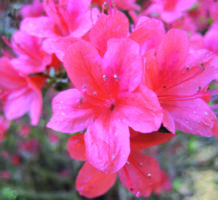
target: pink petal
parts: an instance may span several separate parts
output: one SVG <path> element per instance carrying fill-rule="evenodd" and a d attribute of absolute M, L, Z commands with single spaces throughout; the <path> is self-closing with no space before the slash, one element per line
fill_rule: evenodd
<path fill-rule="evenodd" d="M 136 0 L 115 0 L 115 2 L 118 8 L 125 10 L 138 10 L 138 11 L 140 10 L 140 6 L 136 3 Z"/>
<path fill-rule="evenodd" d="M 43 13 L 43 6 L 40 0 L 34 0 L 32 4 L 30 4 L 23 6 L 21 10 L 20 11 L 21 15 L 23 18 L 28 17 L 37 17 L 42 15 Z"/>
<path fill-rule="evenodd" d="M 110 15 L 106 15 L 102 14 L 95 25 L 92 28 L 90 32 L 90 40 L 99 51 L 101 56 L 103 56 L 107 48 L 107 41 L 112 38 L 120 38 L 125 37 L 128 35 L 129 29 L 129 24 L 128 19 L 125 15 L 118 11 L 114 11 L 116 12 Z"/>
<path fill-rule="evenodd" d="M 156 185 L 155 190 L 155 194 L 159 195 L 164 191 L 168 191 L 172 188 L 172 184 L 171 184 L 170 180 L 167 175 L 162 169 L 161 172 L 161 178 L 160 182 Z"/>
<path fill-rule="evenodd" d="M 70 35 L 76 37 L 81 37 L 89 31 L 93 26 L 98 19 L 99 11 L 97 8 L 92 8 L 91 10 L 85 13 L 81 16 L 80 15 L 78 22 L 77 20 L 78 25 L 75 30 L 75 27 L 74 29 L 72 28 Z M 73 21 L 72 19 L 71 21 Z"/>
<path fill-rule="evenodd" d="M 34 92 L 31 90 L 27 88 L 22 88 L 24 89 L 17 90 L 10 93 L 7 97 L 6 101 L 4 105 L 4 113 L 7 119 L 10 120 L 18 118 L 22 116 L 30 110 L 30 106 L 35 96 Z"/>
<path fill-rule="evenodd" d="M 44 59 L 43 56 L 40 60 L 36 60 L 27 58 L 15 58 L 11 60 L 11 62 L 14 68 L 19 71 L 26 74 L 36 73 L 40 72 L 44 72 L 47 66 L 50 64 L 51 60 L 51 56 L 47 55 L 45 55 Z"/>
<path fill-rule="evenodd" d="M 47 127 L 64 133 L 72 133 L 76 132 L 81 131 L 88 127 L 89 124 L 93 117 L 92 111 L 86 108 L 83 108 L 83 104 L 82 99 L 83 98 L 82 93 L 81 93 L 76 89 L 69 89 L 59 93 L 52 101 L 52 107 L 53 113 L 52 117 L 49 122 L 48 121 Z"/>
<path fill-rule="evenodd" d="M 71 136 L 68 141 L 67 145 L 67 149 L 71 157 L 76 160 L 86 160 L 85 146 L 84 139 L 84 134 L 77 134 L 72 136 Z"/>
<path fill-rule="evenodd" d="M 68 48 L 70 46 L 75 42 L 79 40 L 73 37 L 58 37 L 56 38 L 49 38 L 45 40 L 44 40 L 43 44 L 43 48 L 46 52 L 50 54 L 54 53 L 58 58 L 59 60 L 63 61 L 63 60 L 65 53 L 65 52 Z"/>
<path fill-rule="evenodd" d="M 86 162 L 83 166 L 78 175 L 76 181 L 76 187 L 80 195 L 84 196 L 88 198 L 93 198 L 102 195 L 108 191 L 114 184 L 116 180 L 116 174 L 106 174 L 96 169 Z"/>
<path fill-rule="evenodd" d="M 44 84 L 45 80 L 44 78 L 35 76 L 36 77 L 30 77 L 27 79 L 29 86 L 33 91 L 34 95 L 34 97 L 30 105 L 30 111 L 31 125 L 35 126 L 36 125 L 37 125 L 40 119 L 42 108 L 43 102 L 43 98 L 41 93 L 41 89 Z"/>
<path fill-rule="evenodd" d="M 43 101 L 42 96 L 40 92 L 39 92 L 35 94 L 35 96 L 32 101 L 30 107 L 30 111 L 31 125 L 36 126 L 38 123 L 40 119 L 42 108 Z"/>
<path fill-rule="evenodd" d="M 155 131 L 157 131 L 160 127 L 162 120 L 162 116 L 163 116 L 161 107 L 156 96 L 154 92 L 145 87 L 141 87 L 141 88 L 136 91 L 136 92 L 123 96 L 121 100 L 120 101 L 119 114 L 123 121 L 127 126 L 129 126 L 136 131 L 147 133 Z"/>
<path fill-rule="evenodd" d="M 154 19 L 146 17 L 140 17 L 136 26 L 136 28 L 133 33 L 132 32 L 129 38 L 137 42 L 142 46 L 143 45 L 145 49 L 146 50 L 152 48 L 156 48 L 160 43 L 163 37 L 164 37 L 165 31 L 163 23 L 159 20 Z"/>
<path fill-rule="evenodd" d="M 113 173 L 121 169 L 126 162 L 130 152 L 129 136 L 129 132 L 128 127 L 124 125 L 117 119 L 103 119 L 99 117 L 89 126 L 85 135 L 86 152 L 89 163 L 99 170 L 109 173 Z"/>
<path fill-rule="evenodd" d="M 147 155 L 145 155 L 139 152 L 132 152 L 129 158 L 128 163 L 124 166 L 122 170 L 119 171 L 119 177 L 122 184 L 131 192 L 133 192 L 134 195 L 138 197 L 142 196 L 147 197 L 150 195 L 156 184 L 160 182 L 161 176 L 161 170 L 160 170 L 158 162 L 153 158 Z"/>
<path fill-rule="evenodd" d="M 170 96 L 168 97 L 176 96 L 181 99 L 181 98 L 185 99 L 185 97 L 193 98 L 197 98 L 198 94 L 200 94 L 202 89 L 209 86 L 208 85 L 211 81 L 217 77 L 218 73 L 218 67 L 217 65 L 218 61 L 218 57 L 211 52 L 204 49 L 196 51 L 192 51 L 187 57 L 184 65 L 180 66 L 180 69 L 175 69 L 174 73 L 170 73 L 170 70 L 166 70 L 165 73 L 161 73 L 161 78 L 165 79 L 162 83 L 162 87 L 161 91 L 158 96 Z M 163 88 L 164 84 L 166 88 Z M 162 76 L 167 75 L 164 77 Z"/>
<path fill-rule="evenodd" d="M 110 77 L 114 77 L 119 82 L 119 86 L 121 91 L 132 91 L 136 89 L 140 83 L 142 79 L 142 62 L 141 58 L 139 54 L 139 45 L 135 42 L 129 39 L 112 39 L 108 41 L 108 47 L 103 59 L 103 73 Z"/>
<path fill-rule="evenodd" d="M 3 58 L 0 58 L 0 88 L 2 89 L 11 90 L 15 90 L 19 88 L 25 87 L 26 86 L 26 82 L 24 78 L 18 75 L 20 74 L 15 70 L 14 71 L 12 64 L 11 66 L 10 60 L 5 57 L 1 57 Z"/>
<path fill-rule="evenodd" d="M 21 30 L 26 32 L 31 35 L 42 38 L 52 37 L 56 37 L 58 36 L 58 32 L 55 30 L 55 26 L 54 23 L 47 17 L 44 16 L 40 17 L 29 17 L 24 19 L 21 24 Z"/>
<path fill-rule="evenodd" d="M 217 122 L 215 114 L 212 111 L 209 107 L 203 100 L 199 99 L 194 99 L 196 100 L 184 101 L 175 101 L 168 103 L 164 104 L 163 107 L 165 109 L 169 112 L 174 120 L 176 125 L 176 129 L 180 130 L 184 132 L 209 137 L 213 135 L 214 135 L 213 130 L 213 128 Z"/>
<path fill-rule="evenodd" d="M 153 146 L 162 144 L 163 143 L 167 142 L 173 138 L 174 136 L 173 134 L 169 133 L 153 132 L 154 133 L 149 133 L 145 134 L 139 133 L 132 137 L 131 138 L 131 150 L 136 151 L 145 149 Z M 135 133 L 134 130 L 133 132 Z M 132 134 L 132 131 L 131 132 Z"/>
<path fill-rule="evenodd" d="M 99 88 L 102 88 L 101 83 L 103 82 L 102 75 L 101 62 L 101 58 L 98 54 L 97 50 L 89 43 L 82 40 L 70 46 L 66 52 L 64 59 L 64 66 L 66 70 L 69 77 L 74 85 L 80 90 L 85 90 L 90 94 L 91 94 L 96 91 L 99 91 Z"/>
<path fill-rule="evenodd" d="M 165 36 L 160 45 L 157 53 L 157 57 L 161 72 L 167 71 L 171 70 L 172 75 L 174 71 L 179 69 L 184 63 L 185 62 L 188 55 L 189 43 L 188 34 L 184 31 L 175 29 L 171 29 Z"/>
<path fill-rule="evenodd" d="M 168 130 L 173 133 L 175 133 L 175 124 L 174 120 L 170 114 L 167 110 L 163 110 L 164 115 L 163 116 L 163 126 Z"/>
<path fill-rule="evenodd" d="M 204 39 L 205 47 L 214 52 L 217 54 L 218 54 L 218 24 L 216 24 L 212 26 L 207 32 L 204 37 Z M 217 2 L 217 6 L 218 8 L 218 4 Z"/>

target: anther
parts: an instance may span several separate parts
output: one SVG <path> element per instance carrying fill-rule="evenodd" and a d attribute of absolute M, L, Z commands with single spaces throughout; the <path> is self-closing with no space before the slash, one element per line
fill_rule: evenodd
<path fill-rule="evenodd" d="M 115 106 L 113 103 L 112 103 L 110 107 L 110 109 L 112 112 Z"/>
<path fill-rule="evenodd" d="M 107 79 L 107 75 L 104 75 L 102 76 L 104 81 L 108 80 Z"/>
<path fill-rule="evenodd" d="M 197 92 L 201 91 L 201 87 L 200 85 L 197 89 Z"/>
<path fill-rule="evenodd" d="M 140 192 L 136 192 L 135 196 L 138 197 L 140 197 Z"/>
<path fill-rule="evenodd" d="M 187 71 L 191 70 L 190 69 L 190 65 L 187 65 L 186 68 Z"/>
<path fill-rule="evenodd" d="M 200 65 L 201 70 L 204 71 L 205 70 L 205 66 L 203 62 L 201 62 Z"/>
<path fill-rule="evenodd" d="M 83 97 L 82 98 L 81 96 L 79 101 L 81 105 L 83 102 Z"/>
<path fill-rule="evenodd" d="M 95 90 L 93 93 L 94 96 L 97 96 L 97 92 Z"/>
<path fill-rule="evenodd" d="M 130 187 L 130 191 L 133 192 L 134 192 L 134 188 L 132 187 Z"/>
<path fill-rule="evenodd" d="M 119 76 L 116 74 L 113 75 L 113 76 L 116 81 L 119 81 Z"/>
<path fill-rule="evenodd" d="M 150 179 L 152 175 L 149 173 L 148 172 L 147 177 Z"/>

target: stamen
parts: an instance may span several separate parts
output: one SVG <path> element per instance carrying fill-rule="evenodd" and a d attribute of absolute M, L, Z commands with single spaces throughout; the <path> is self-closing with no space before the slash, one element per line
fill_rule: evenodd
<path fill-rule="evenodd" d="M 94 96 L 97 96 L 97 92 L 95 90 L 93 93 Z"/>
<path fill-rule="evenodd" d="M 110 109 L 112 112 L 115 106 L 113 103 L 112 103 L 110 107 Z"/>
<path fill-rule="evenodd" d="M 203 62 L 201 62 L 200 65 L 201 70 L 204 71 L 205 70 L 205 66 Z"/>
<path fill-rule="evenodd" d="M 107 75 L 104 75 L 102 76 L 104 81 L 108 80 L 107 79 Z"/>
<path fill-rule="evenodd" d="M 116 74 L 113 75 L 113 76 L 116 81 L 119 81 L 119 76 Z"/>

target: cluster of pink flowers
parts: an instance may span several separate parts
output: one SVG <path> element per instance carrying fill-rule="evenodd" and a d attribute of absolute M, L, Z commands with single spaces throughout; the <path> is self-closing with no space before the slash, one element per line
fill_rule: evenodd
<path fill-rule="evenodd" d="M 14 33 L 10 43 L 4 38 L 5 42 L 13 49 L 13 55 L 5 50 L 1 52 L 5 55 L 0 59 L 0 95 L 5 116 L 9 120 L 16 119 L 29 112 L 32 125 L 37 125 L 40 118 L 43 101 L 41 91 L 45 84 L 49 73 L 52 68 L 58 73 L 62 66 L 66 71 L 72 88 L 63 91 L 53 98 L 52 103 L 53 114 L 46 127 L 62 133 L 76 133 L 68 141 L 67 148 L 72 158 L 85 161 L 76 181 L 76 187 L 80 194 L 90 198 L 104 194 L 115 182 L 118 175 L 122 184 L 137 197 L 141 196 L 148 197 L 152 192 L 159 193 L 163 190 L 170 188 L 170 183 L 165 173 L 154 158 L 141 152 L 152 146 L 161 144 L 173 138 L 177 130 L 188 133 L 209 137 L 213 136 L 218 137 L 218 122 L 215 113 L 209 105 L 210 97 L 217 95 L 217 90 L 212 91 L 208 88 L 212 80 L 218 80 L 218 3 L 211 0 L 162 0 L 144 1 L 142 5 L 137 4 L 135 0 L 93 0 L 42 0 L 34 0 L 33 4 L 22 7 L 21 14 L 23 18 L 19 30 Z M 163 133 L 162 128 L 168 130 Z M 200 33 L 207 31 L 204 35 Z"/>

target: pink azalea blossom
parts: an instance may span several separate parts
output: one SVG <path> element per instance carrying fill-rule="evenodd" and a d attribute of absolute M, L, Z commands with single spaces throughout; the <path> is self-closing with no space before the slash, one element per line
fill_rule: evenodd
<path fill-rule="evenodd" d="M 18 56 L 18 58 L 11 59 L 15 69 L 17 69 L 17 70 L 28 74 L 29 73 L 43 72 L 46 68 L 51 62 L 51 56 L 45 52 L 42 48 L 42 39 L 29 35 L 26 33 L 22 31 L 18 31 L 13 34 L 12 41 L 12 46 L 14 51 Z"/>
<path fill-rule="evenodd" d="M 142 76 L 142 59 L 139 53 L 139 45 L 135 42 L 129 39 L 112 39 L 108 41 L 108 48 L 102 59 L 96 50 L 89 42 L 81 41 L 69 47 L 64 58 L 64 65 L 67 71 L 69 77 L 77 89 L 71 89 L 61 92 L 52 101 L 53 115 L 47 126 L 57 131 L 71 133 L 83 130 L 87 128 L 85 135 L 85 141 L 88 161 L 95 167 L 101 170 L 109 172 L 114 172 L 118 170 L 125 164 L 130 152 L 128 126 L 137 131 L 145 132 L 145 133 L 158 130 L 162 120 L 162 112 L 156 97 L 153 92 L 145 86 L 140 85 Z"/>
<path fill-rule="evenodd" d="M 5 115 L 8 120 L 16 119 L 22 116 L 28 112 L 30 115 L 32 125 L 37 125 L 39 121 L 41 112 L 42 105 L 42 101 L 41 88 L 44 82 L 44 78 L 33 76 L 35 77 L 29 77 L 15 70 L 12 65 L 9 59 L 2 57 L 0 60 L 0 87 L 2 94 L 4 103 L 3 110 Z"/>
<path fill-rule="evenodd" d="M 180 18 L 184 15 L 185 11 L 187 11 L 192 8 L 197 1 L 198 0 L 154 0 L 154 3 L 146 10 L 146 14 L 153 15 L 159 15 L 162 20 L 168 23 L 171 23 L 176 20 Z"/>
<path fill-rule="evenodd" d="M 146 53 L 145 58 L 145 81 L 156 93 L 159 99 L 161 105 L 164 110 L 163 125 L 170 131 L 175 133 L 175 128 L 184 132 L 191 133 L 203 136 L 212 136 L 216 134 L 217 119 L 215 115 L 208 105 L 204 100 L 208 93 L 206 89 L 211 81 L 217 78 L 218 69 L 217 65 L 218 59 L 213 53 L 204 49 L 196 50 L 191 50 L 190 47 L 189 39 L 186 32 L 180 30 L 172 29 L 165 35 L 157 51 L 152 50 Z"/>
<path fill-rule="evenodd" d="M 114 184 L 118 174 L 122 184 L 131 192 L 137 197 L 142 196 L 147 197 L 154 191 L 158 193 L 165 189 L 169 189 L 170 185 L 169 181 L 165 174 L 160 168 L 158 163 L 155 159 L 150 156 L 140 153 L 139 150 L 145 149 L 151 146 L 163 143 L 171 139 L 172 139 L 173 135 L 168 133 L 156 133 L 144 134 L 134 133 L 131 137 L 131 152 L 126 163 L 117 173 L 107 174 L 103 172 L 98 170 L 91 165 L 87 162 L 85 163 L 80 171 L 76 180 L 76 187 L 80 194 L 89 198 L 97 197 L 103 194 L 109 190 Z M 86 150 L 85 143 L 83 138 L 85 134 L 79 134 L 73 136 L 69 139 L 67 147 L 70 154 L 72 158 L 80 160 L 86 160 Z M 142 145 L 138 146 L 139 142 Z M 139 141 L 146 141 L 144 143 Z"/>
<path fill-rule="evenodd" d="M 54 0 L 43 0 L 43 5 L 47 16 L 25 18 L 21 24 L 21 30 L 28 32 L 28 33 L 37 37 L 48 38 L 62 36 L 68 36 L 70 35 L 75 37 L 79 37 L 83 36 L 87 32 L 88 32 L 95 20 L 96 19 L 97 11 L 96 9 L 90 10 L 90 6 L 91 0 L 60 0 L 57 2 Z"/>
<path fill-rule="evenodd" d="M 2 171 L 0 174 L 1 179 L 4 180 L 9 180 L 11 176 L 11 173 L 7 171 Z"/>

